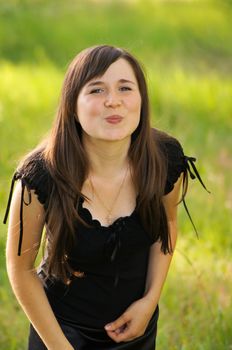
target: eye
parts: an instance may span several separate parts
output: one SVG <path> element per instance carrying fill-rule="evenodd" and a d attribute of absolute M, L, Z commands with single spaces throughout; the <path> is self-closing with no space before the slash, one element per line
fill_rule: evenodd
<path fill-rule="evenodd" d="M 91 89 L 90 94 L 98 94 L 104 91 L 102 88 L 97 88 L 92 90 Z"/>
<path fill-rule="evenodd" d="M 120 90 L 123 91 L 129 91 L 133 90 L 129 87 L 127 86 L 124 86 L 120 87 Z"/>

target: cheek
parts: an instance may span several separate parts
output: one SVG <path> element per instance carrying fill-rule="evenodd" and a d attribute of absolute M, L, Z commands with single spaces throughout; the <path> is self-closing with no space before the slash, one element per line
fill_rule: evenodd
<path fill-rule="evenodd" d="M 140 95 L 139 97 L 133 98 L 132 97 L 129 101 L 128 99 L 128 105 L 130 109 L 133 113 L 138 114 L 140 117 L 141 105 L 141 100 Z"/>
<path fill-rule="evenodd" d="M 85 98 L 80 98 L 77 103 L 77 116 L 78 114 L 79 118 L 86 117 L 84 118 L 93 117 L 99 115 L 100 103 L 101 102 L 96 99 L 94 100 L 90 100 Z"/>

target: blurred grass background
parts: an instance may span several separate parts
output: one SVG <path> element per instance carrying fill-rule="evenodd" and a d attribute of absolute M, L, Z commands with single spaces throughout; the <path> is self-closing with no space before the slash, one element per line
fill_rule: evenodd
<path fill-rule="evenodd" d="M 197 165 L 205 183 L 212 193 L 208 194 L 195 179 L 191 182 L 187 199 L 187 203 L 200 236 L 198 241 L 181 204 L 179 218 L 180 233 L 176 251 L 160 303 L 161 310 L 157 343 L 157 350 L 232 350 L 232 315 L 231 311 L 232 279 L 232 231 L 231 227 L 232 195 L 231 177 L 232 163 L 232 30 L 232 2 L 228 0 L 202 1 L 177 1 L 133 0 L 128 1 L 52 0 L 9 0 L 0 2 L 0 199 L 0 214 L 3 219 L 9 190 L 11 177 L 20 157 L 35 146 L 40 139 L 50 128 L 56 108 L 63 77 L 68 64 L 75 54 L 87 46 L 106 43 L 124 47 L 136 55 L 145 67 L 151 99 L 153 125 L 170 133 L 179 139 L 187 155 L 196 156 L 198 160 Z M 28 322 L 13 296 L 5 270 L 5 244 L 7 227 L 0 224 L 0 350 L 26 350 Z"/>

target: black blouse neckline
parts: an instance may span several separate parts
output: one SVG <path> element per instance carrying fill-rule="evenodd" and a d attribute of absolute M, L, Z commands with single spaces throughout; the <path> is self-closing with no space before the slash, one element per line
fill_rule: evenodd
<path fill-rule="evenodd" d="M 131 214 L 125 216 L 121 216 L 114 220 L 110 225 L 106 226 L 101 223 L 98 219 L 94 218 L 93 218 L 92 214 L 88 208 L 84 207 L 83 206 L 84 201 L 84 197 L 80 197 L 79 202 L 78 210 L 80 214 L 82 214 L 83 219 L 89 224 L 90 224 L 95 228 L 97 228 L 103 230 L 110 230 L 116 226 L 120 223 L 124 223 L 126 222 L 135 216 L 137 208 L 137 199 L 136 201 L 136 205 L 134 209 L 131 213 Z"/>

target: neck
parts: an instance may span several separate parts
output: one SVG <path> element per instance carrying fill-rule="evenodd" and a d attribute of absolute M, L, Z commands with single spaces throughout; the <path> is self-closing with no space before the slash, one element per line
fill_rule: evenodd
<path fill-rule="evenodd" d="M 105 177 L 107 178 L 112 177 L 116 174 L 124 169 L 128 166 L 128 152 L 130 145 L 130 138 L 125 139 L 117 141 L 108 141 L 97 139 L 90 138 L 88 135 L 83 134 L 82 141 L 90 162 L 90 172 L 97 176 Z"/>

